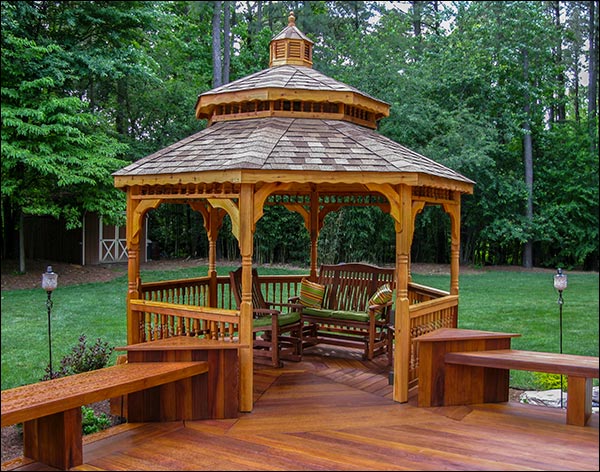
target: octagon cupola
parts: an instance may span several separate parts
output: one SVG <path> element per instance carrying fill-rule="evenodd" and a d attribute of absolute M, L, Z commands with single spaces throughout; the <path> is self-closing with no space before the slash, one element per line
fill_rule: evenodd
<path fill-rule="evenodd" d="M 196 118 L 208 119 L 208 127 L 217 122 L 273 117 L 320 119 L 348 121 L 375 130 L 380 119 L 389 115 L 389 104 L 373 97 L 353 87 L 335 80 L 312 68 L 313 42 L 296 27 L 294 14 L 290 13 L 287 26 L 271 40 L 269 68 L 205 92 L 199 96 L 196 105 Z"/>
<path fill-rule="evenodd" d="M 294 15 L 291 11 L 288 20 L 288 26 L 272 39 L 270 45 L 270 58 L 269 67 L 284 65 L 296 65 L 312 67 L 312 52 L 314 43 L 299 30 L 295 25 L 295 19 Z"/>

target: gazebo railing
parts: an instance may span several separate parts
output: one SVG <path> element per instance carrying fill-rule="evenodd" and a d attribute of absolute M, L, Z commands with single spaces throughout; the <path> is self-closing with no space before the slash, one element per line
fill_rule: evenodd
<path fill-rule="evenodd" d="M 131 300 L 132 311 L 138 314 L 140 321 L 140 340 L 145 341 L 180 335 L 198 335 L 216 339 L 236 340 L 240 313 L 234 309 L 236 305 L 229 287 L 229 278 L 222 276 L 216 277 L 216 301 L 210 303 L 210 290 L 211 278 L 207 276 L 197 278 L 145 283 L 141 287 L 142 300 Z M 445 291 L 410 282 L 408 287 L 409 297 L 410 331 L 409 388 L 417 385 L 419 358 L 417 337 L 442 327 L 457 327 L 458 309 L 458 296 Z M 289 298 L 298 295 L 302 275 L 260 275 L 260 281 L 265 299 L 278 304 L 285 304 Z M 208 307 L 211 303 L 217 307 Z"/>
<path fill-rule="evenodd" d="M 417 338 L 422 335 L 443 327 L 456 328 L 458 319 L 458 295 L 451 295 L 447 292 L 436 289 L 431 289 L 430 295 L 439 295 L 439 298 L 432 298 L 428 300 L 417 303 L 412 303 L 409 308 L 410 322 L 410 343 L 409 366 L 409 389 L 417 385 L 419 360 L 418 343 Z M 411 286 L 415 284 L 409 284 L 409 295 L 411 292 Z M 419 286 L 419 291 L 427 287 Z"/>
<path fill-rule="evenodd" d="M 239 311 L 201 306 L 193 306 L 181 304 L 138 299 L 134 299 L 129 301 L 132 314 L 138 321 L 140 342 L 146 342 L 176 336 L 199 336 L 207 339 L 238 342 Z"/>

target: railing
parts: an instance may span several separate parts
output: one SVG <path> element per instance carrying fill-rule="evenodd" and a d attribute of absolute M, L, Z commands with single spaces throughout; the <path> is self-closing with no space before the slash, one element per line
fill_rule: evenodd
<path fill-rule="evenodd" d="M 442 296 L 418 303 L 410 305 L 409 309 L 410 321 L 410 340 L 409 363 L 409 389 L 417 385 L 419 360 L 418 343 L 417 338 L 427 333 L 443 327 L 456 328 L 458 319 L 458 295 L 453 295 L 433 288 L 431 293 L 435 293 Z"/>
<path fill-rule="evenodd" d="M 143 342 L 151 341 L 176 336 L 198 336 L 208 339 L 238 342 L 239 311 L 235 310 L 223 309 L 200 306 L 194 306 L 137 299 L 132 299 L 130 303 L 132 315 L 138 319 L 139 333 L 139 339 Z"/>
<path fill-rule="evenodd" d="M 239 320 L 239 316 L 233 296 L 229 289 L 229 278 L 222 276 L 216 278 L 216 300 L 211 301 L 209 296 L 211 280 L 209 276 L 200 278 L 144 283 L 141 288 L 142 300 L 132 300 L 132 310 L 138 314 L 140 321 L 140 339 L 145 341 L 178 335 L 195 335 L 204 336 L 214 339 L 236 340 Z M 419 363 L 419 358 L 417 337 L 442 327 L 457 327 L 458 305 L 458 295 L 451 295 L 445 291 L 413 283 L 409 283 L 410 341 L 409 388 L 415 387 L 418 377 L 417 370 Z M 302 275 L 260 275 L 260 280 L 265 300 L 279 304 L 286 303 L 290 297 L 298 295 Z"/>
<path fill-rule="evenodd" d="M 157 301 L 182 305 L 199 306 L 213 306 L 228 309 L 235 309 L 235 303 L 229 289 L 229 277 L 217 277 L 217 286 L 216 295 L 217 299 L 212 303 L 210 299 L 210 286 L 211 278 L 207 276 L 197 278 L 155 282 L 143 283 L 141 287 L 141 297 L 145 300 Z"/>

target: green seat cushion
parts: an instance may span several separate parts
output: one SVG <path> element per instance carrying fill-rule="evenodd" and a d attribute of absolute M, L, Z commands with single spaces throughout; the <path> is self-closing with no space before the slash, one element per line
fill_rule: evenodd
<path fill-rule="evenodd" d="M 305 315 L 315 316 L 325 318 L 329 318 L 332 314 L 332 310 L 316 308 L 308 307 L 303 307 L 302 312 Z"/>
<path fill-rule="evenodd" d="M 284 326 L 291 324 L 300 320 L 300 312 L 291 312 L 293 313 L 278 314 L 278 323 L 279 327 Z M 262 327 L 271 326 L 271 316 L 264 316 L 253 320 L 253 327 Z"/>
<path fill-rule="evenodd" d="M 339 310 L 332 312 L 331 318 L 336 319 L 354 321 L 369 322 L 369 316 L 366 312 L 344 311 Z"/>

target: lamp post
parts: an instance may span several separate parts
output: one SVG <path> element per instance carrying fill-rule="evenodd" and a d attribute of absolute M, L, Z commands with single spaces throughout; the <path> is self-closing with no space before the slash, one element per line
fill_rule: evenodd
<path fill-rule="evenodd" d="M 58 275 L 52 271 L 52 266 L 48 266 L 46 272 L 42 274 L 42 288 L 46 291 L 47 295 L 46 305 L 47 309 L 48 323 L 48 337 L 49 355 L 49 359 L 50 379 L 53 379 L 52 359 L 51 336 L 51 312 L 53 304 L 51 297 L 53 290 L 57 288 L 57 283 Z"/>
<path fill-rule="evenodd" d="M 559 295 L 558 301 L 559 309 L 559 331 L 560 335 L 559 344 L 560 352 L 562 355 L 562 316 L 563 300 L 562 293 L 567 287 L 567 276 L 563 273 L 561 268 L 557 268 L 557 273 L 554 277 L 554 288 L 558 291 Z M 561 410 L 563 407 L 563 378 L 562 374 L 560 378 L 561 398 Z"/>

